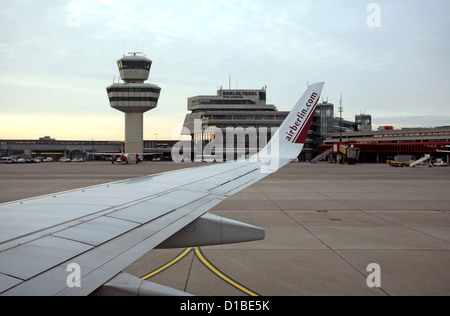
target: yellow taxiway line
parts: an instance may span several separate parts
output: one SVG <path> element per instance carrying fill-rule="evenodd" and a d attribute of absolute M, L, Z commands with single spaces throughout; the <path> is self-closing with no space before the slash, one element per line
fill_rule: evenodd
<path fill-rule="evenodd" d="M 179 261 L 187 255 L 192 249 L 193 248 L 186 248 L 182 253 L 168 263 L 150 273 L 142 277 L 141 278 L 141 279 L 146 280 L 159 273 L 173 265 Z"/>
<path fill-rule="evenodd" d="M 229 277 L 224 274 L 211 263 L 209 262 L 198 247 L 190 247 L 185 249 L 182 253 L 166 264 L 140 278 L 146 280 L 163 271 L 167 269 L 181 260 L 192 251 L 194 251 L 196 257 L 212 272 L 217 276 L 229 284 L 250 296 L 258 296 L 258 294 L 250 290 Z"/>

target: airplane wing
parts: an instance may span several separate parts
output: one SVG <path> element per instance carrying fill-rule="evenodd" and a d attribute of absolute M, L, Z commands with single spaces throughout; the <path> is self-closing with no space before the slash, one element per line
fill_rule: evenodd
<path fill-rule="evenodd" d="M 214 164 L 105 184 L 7 203 L 0 204 L 0 295 L 88 295 L 94 293 L 118 293 L 160 295 L 181 295 L 185 293 L 121 273 L 122 270 L 153 248 L 188 247 L 239 242 L 264 239 L 264 229 L 206 213 L 223 200 L 275 171 L 297 157 L 302 149 L 316 105 L 324 83 L 317 83 L 309 87 L 264 149 L 247 160 Z"/>

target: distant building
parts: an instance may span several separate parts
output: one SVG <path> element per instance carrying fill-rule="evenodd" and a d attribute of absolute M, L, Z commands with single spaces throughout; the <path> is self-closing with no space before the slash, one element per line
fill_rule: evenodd
<path fill-rule="evenodd" d="M 188 98 L 187 103 L 187 109 L 192 112 L 186 115 L 183 127 L 183 135 L 190 135 L 192 139 L 192 146 L 194 153 L 193 159 L 202 159 L 198 155 L 205 146 L 217 139 L 217 129 L 220 129 L 222 138 L 223 158 L 236 158 L 255 153 L 266 144 L 271 137 L 273 132 L 278 128 L 289 113 L 289 111 L 278 111 L 274 105 L 266 103 L 266 88 L 260 89 L 218 89 L 216 95 L 201 95 Z"/>
<path fill-rule="evenodd" d="M 375 131 L 361 131 L 349 133 L 333 133 L 327 134 L 323 144 L 319 146 L 319 154 L 330 148 L 335 143 L 340 141 L 341 138 L 343 142 L 350 142 L 360 148 L 360 162 L 385 162 L 389 160 L 394 160 L 397 155 L 409 156 L 413 160 L 420 158 L 425 154 L 430 154 L 434 157 L 441 157 L 449 161 L 450 157 L 448 153 L 440 153 L 435 150 L 446 150 L 446 145 L 450 145 L 450 126 L 437 127 L 433 128 L 410 128 L 398 130 L 389 128 Z"/>
<path fill-rule="evenodd" d="M 188 110 L 192 112 L 186 115 L 184 123 L 184 135 L 190 135 L 192 139 L 192 151 L 197 151 L 197 155 L 203 153 L 197 149 L 202 148 L 216 139 L 214 128 L 220 128 L 222 135 L 223 149 L 231 144 L 226 144 L 227 128 L 231 128 L 234 134 L 237 127 L 243 128 L 244 133 L 250 128 L 254 128 L 258 146 L 252 146 L 248 137 L 241 148 L 237 142 L 223 154 L 224 159 L 232 150 L 234 155 L 227 157 L 235 159 L 243 155 L 254 153 L 264 145 L 270 138 L 273 132 L 278 128 L 289 113 L 289 111 L 278 111 L 275 106 L 266 103 L 266 92 L 265 88 L 258 90 L 247 90 L 221 89 L 217 91 L 217 95 L 202 95 L 188 98 Z M 327 134 L 341 131 L 343 133 L 353 132 L 357 130 L 357 126 L 355 122 L 334 117 L 334 105 L 326 101 L 317 104 L 308 135 L 301 153 L 298 157 L 299 161 L 310 161 L 319 151 L 319 147 L 323 142 Z M 260 132 L 264 128 L 267 132 L 267 136 Z M 261 135 L 267 138 L 261 142 Z M 191 159 L 196 159 L 194 154 Z"/>
<path fill-rule="evenodd" d="M 334 120 L 334 133 L 349 133 L 354 132 L 357 130 L 357 126 L 355 122 L 339 118 L 340 117 L 335 117 Z"/>
<path fill-rule="evenodd" d="M 42 141 L 55 141 L 55 138 L 51 138 L 50 136 L 43 136 L 45 137 L 40 137 L 39 140 Z"/>
<path fill-rule="evenodd" d="M 123 142 L 119 141 L 98 141 L 76 140 L 57 140 L 48 136 L 35 140 L 0 140 L 0 157 L 24 158 L 29 159 L 41 157 L 44 158 L 51 158 L 56 161 L 63 157 L 71 159 L 96 160 L 101 160 L 110 159 L 112 154 L 118 156 L 123 150 Z M 146 160 L 171 160 L 171 149 L 179 140 L 144 140 L 143 144 L 145 156 L 141 159 Z"/>
<path fill-rule="evenodd" d="M 302 161 L 310 161 L 314 157 L 316 152 L 318 152 L 318 146 L 322 144 L 325 138 L 325 134 L 335 132 L 334 121 L 334 105 L 325 101 L 321 102 L 323 103 L 318 103 L 311 123 L 309 132 L 302 151 L 300 159 Z"/>
<path fill-rule="evenodd" d="M 331 133 L 335 131 L 334 120 L 334 104 L 323 101 L 322 103 L 318 103 L 315 112 L 312 124 L 316 126 L 313 132 L 322 135 L 327 133 Z"/>
<path fill-rule="evenodd" d="M 38 140 L 0 140 L 0 156 L 9 156 L 15 158 L 26 158 L 28 159 L 41 157 L 46 158 L 51 158 L 56 161 L 63 157 L 82 159 L 89 160 L 89 155 L 97 152 L 114 153 L 121 153 L 121 141 L 100 141 L 66 140 L 57 140 L 47 136 L 41 138 Z"/>
<path fill-rule="evenodd" d="M 355 122 L 357 126 L 357 131 L 364 132 L 368 132 L 372 131 L 372 126 L 371 115 L 365 114 L 361 114 L 359 115 L 355 115 Z"/>

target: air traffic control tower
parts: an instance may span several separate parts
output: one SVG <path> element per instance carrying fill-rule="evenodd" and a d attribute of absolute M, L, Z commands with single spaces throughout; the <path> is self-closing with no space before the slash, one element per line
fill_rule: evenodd
<path fill-rule="evenodd" d="M 154 84 L 144 83 L 148 78 L 150 71 L 152 61 L 138 53 L 131 53 L 117 61 L 118 66 L 121 78 L 125 83 L 114 83 L 106 88 L 111 107 L 125 113 L 125 147 L 124 152 L 130 154 L 128 158 L 134 162 L 137 153 L 142 159 L 143 147 L 143 113 L 156 107 L 158 101 L 161 88 Z"/>

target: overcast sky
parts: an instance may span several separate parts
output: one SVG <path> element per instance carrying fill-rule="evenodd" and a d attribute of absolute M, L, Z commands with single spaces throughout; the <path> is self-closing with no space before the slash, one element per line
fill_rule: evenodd
<path fill-rule="evenodd" d="M 0 0 L 0 139 L 35 139 L 47 135 L 57 139 L 124 140 L 124 114 L 110 107 L 105 88 L 118 76 L 116 61 L 130 51 L 143 51 L 153 63 L 148 83 L 158 84 L 162 89 L 158 107 L 144 114 L 144 139 L 168 139 L 179 136 L 175 128 L 182 126 L 187 110 L 187 97 L 199 95 L 215 95 L 218 86 L 228 87 L 230 74 L 232 88 L 255 89 L 267 86 L 267 102 L 276 105 L 279 110 L 290 110 L 310 82 L 325 81 L 323 97 L 338 106 L 341 92 L 345 119 L 354 120 L 354 115 L 363 112 L 372 115 L 374 122 L 396 126 L 412 124 L 423 126 L 450 125 L 450 18 L 450 0 L 386 0 L 376 1 L 354 0 L 228 0 L 179 0 L 152 1 L 84 0 L 63 1 L 45 0 Z"/>

